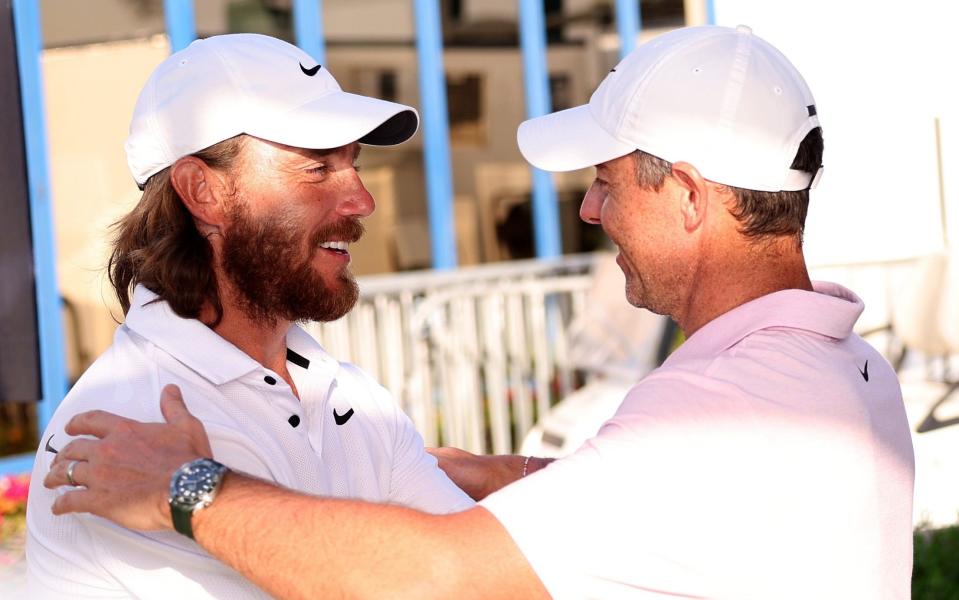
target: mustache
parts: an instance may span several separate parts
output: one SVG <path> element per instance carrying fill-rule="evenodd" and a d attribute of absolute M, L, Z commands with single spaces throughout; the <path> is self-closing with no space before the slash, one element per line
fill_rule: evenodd
<path fill-rule="evenodd" d="M 322 243 L 326 241 L 342 241 L 353 243 L 359 240 L 365 234 L 365 228 L 359 220 L 354 218 L 347 218 L 342 220 L 323 226 L 315 231 L 311 237 L 312 247 L 317 247 Z"/>

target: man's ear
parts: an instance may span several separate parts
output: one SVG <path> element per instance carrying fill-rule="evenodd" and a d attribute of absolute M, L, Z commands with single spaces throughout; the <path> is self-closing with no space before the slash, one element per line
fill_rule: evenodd
<path fill-rule="evenodd" d="M 705 219 L 709 195 L 709 184 L 701 175 L 696 168 L 689 163 L 680 161 L 673 164 L 671 173 L 681 192 L 680 207 L 683 217 L 684 226 L 687 231 L 692 231 L 701 226 Z"/>
<path fill-rule="evenodd" d="M 224 213 L 222 199 L 222 190 L 224 183 L 222 177 L 203 161 L 195 156 L 186 156 L 176 161 L 171 168 L 170 181 L 186 207 L 196 220 L 198 228 L 205 234 L 220 231 L 224 224 Z"/>

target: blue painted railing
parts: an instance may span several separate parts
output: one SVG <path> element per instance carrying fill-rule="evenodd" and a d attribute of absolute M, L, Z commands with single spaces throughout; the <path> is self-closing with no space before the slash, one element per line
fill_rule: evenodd
<path fill-rule="evenodd" d="M 50 192 L 46 124 L 40 60 L 42 41 L 38 3 L 34 0 L 14 0 L 12 6 L 20 86 L 27 173 L 36 293 L 42 400 L 37 407 L 37 419 L 40 432 L 44 430 L 57 406 L 65 394 L 67 378 L 64 351 L 64 339 L 56 267 L 56 248 Z M 9 457 L 0 460 L 0 472 L 15 472 L 29 470 L 34 456 L 32 452 L 24 455 Z"/>
<path fill-rule="evenodd" d="M 641 27 L 641 21 L 640 4 L 638 0 L 616 0 L 616 13 L 617 29 L 620 41 L 620 58 L 623 58 L 635 49 L 637 42 L 637 37 Z"/>
<path fill-rule="evenodd" d="M 322 15 L 322 0 L 293 0 L 293 21 L 296 44 L 316 60 L 318 64 L 326 64 L 326 56 Z"/>
<path fill-rule="evenodd" d="M 454 268 L 457 264 L 454 222 L 452 172 L 450 159 L 447 104 L 439 0 L 413 0 L 416 29 L 416 42 L 419 72 L 420 102 L 420 113 L 423 132 L 423 151 L 430 229 L 432 266 L 438 269 Z"/>
<path fill-rule="evenodd" d="M 166 28 L 172 50 L 174 52 L 184 49 L 197 37 L 196 31 L 193 0 L 164 0 L 164 11 Z"/>
<path fill-rule="evenodd" d="M 519 0 L 519 18 L 520 40 L 524 71 L 524 84 L 527 118 L 534 118 L 551 112 L 551 105 L 545 36 L 546 36 L 543 0 Z M 533 185 L 532 203 L 536 256 L 542 258 L 556 257 L 562 253 L 556 192 L 551 174 L 531 166 Z"/>

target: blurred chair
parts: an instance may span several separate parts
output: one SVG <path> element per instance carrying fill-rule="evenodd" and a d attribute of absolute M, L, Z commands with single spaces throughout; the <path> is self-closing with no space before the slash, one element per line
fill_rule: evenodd
<path fill-rule="evenodd" d="M 897 371 L 901 366 L 905 353 L 911 351 L 919 352 L 929 358 L 947 356 L 949 347 L 942 333 L 939 315 L 944 289 L 943 284 L 948 261 L 946 253 L 935 253 L 918 259 L 911 273 L 898 291 L 894 294 L 891 311 L 891 326 L 894 333 L 904 346 L 903 355 L 896 362 Z"/>
<path fill-rule="evenodd" d="M 936 416 L 937 409 L 949 400 L 953 394 L 959 387 L 959 379 L 950 369 L 950 357 L 959 354 L 959 252 L 953 251 L 947 255 L 937 255 L 936 261 L 942 263 L 939 279 L 940 292 L 938 296 L 939 301 L 932 314 L 938 327 L 935 333 L 939 337 L 935 342 L 937 350 L 940 344 L 943 357 L 943 379 L 947 386 L 946 391 L 931 407 L 928 413 L 917 429 L 918 434 L 959 424 L 959 417 L 940 419 Z"/>
<path fill-rule="evenodd" d="M 940 252 L 919 258 L 910 274 L 892 297 L 891 326 L 894 335 L 902 343 L 902 353 L 895 363 L 896 370 L 900 369 L 907 353 L 918 352 L 927 360 L 940 360 L 942 365 L 942 380 L 947 386 L 946 390 L 930 407 L 926 415 L 915 430 L 920 434 L 959 423 L 959 417 L 939 420 L 936 415 L 937 409 L 947 401 L 959 386 L 959 382 L 950 371 L 950 357 L 959 353 L 959 254 Z"/>

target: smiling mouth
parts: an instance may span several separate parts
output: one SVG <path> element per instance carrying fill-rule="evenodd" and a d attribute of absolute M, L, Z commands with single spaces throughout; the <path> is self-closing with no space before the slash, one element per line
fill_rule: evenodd
<path fill-rule="evenodd" d="M 348 254 L 349 242 L 343 241 L 329 241 L 323 242 L 318 247 L 337 253 L 342 254 Z"/>

